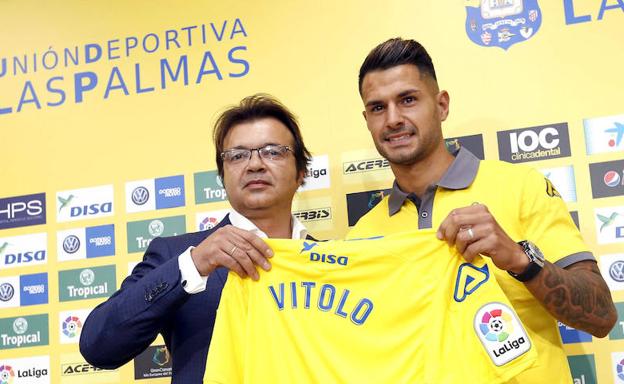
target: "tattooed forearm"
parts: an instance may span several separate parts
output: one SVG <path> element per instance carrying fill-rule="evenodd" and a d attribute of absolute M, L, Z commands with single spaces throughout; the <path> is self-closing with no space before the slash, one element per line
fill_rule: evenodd
<path fill-rule="evenodd" d="M 608 288 L 601 275 L 595 262 L 591 261 L 584 261 L 573 264 L 565 270 L 547 262 L 538 276 L 525 284 L 529 290 L 555 318 L 567 325 L 587 332 L 598 337 L 606 336 L 617 320 L 617 314 Z"/>

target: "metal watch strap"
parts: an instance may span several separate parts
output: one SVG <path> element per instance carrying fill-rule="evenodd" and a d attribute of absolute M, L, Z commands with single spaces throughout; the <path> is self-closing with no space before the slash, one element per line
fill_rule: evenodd
<path fill-rule="evenodd" d="M 526 269 L 522 272 L 518 274 L 508 271 L 509 274 L 517 280 L 521 282 L 526 282 L 532 279 L 543 269 L 544 259 L 539 250 L 536 246 L 532 244 L 527 241 L 521 241 L 517 243 L 522 246 L 525 254 L 526 254 L 530 261 Z"/>

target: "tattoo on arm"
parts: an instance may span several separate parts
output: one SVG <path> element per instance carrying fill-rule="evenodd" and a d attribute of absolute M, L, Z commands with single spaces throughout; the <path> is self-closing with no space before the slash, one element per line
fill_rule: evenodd
<path fill-rule="evenodd" d="M 564 270 L 546 261 L 543 271 L 539 275 L 525 285 L 529 290 L 555 318 L 567 325 L 590 333 L 595 336 L 604 337 L 611 329 L 617 318 L 616 312 L 609 289 L 603 279 L 597 266 L 594 261 L 582 261 L 572 265 Z"/>

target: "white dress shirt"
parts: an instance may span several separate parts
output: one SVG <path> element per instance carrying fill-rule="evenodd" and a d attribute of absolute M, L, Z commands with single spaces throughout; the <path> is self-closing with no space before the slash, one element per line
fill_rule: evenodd
<path fill-rule="evenodd" d="M 190 294 L 194 294 L 199 293 L 205 290 L 208 276 L 201 276 L 194 263 L 191 256 L 191 250 L 196 247 L 191 246 L 178 257 L 180 271 L 181 275 L 182 285 L 185 291 Z M 232 209 L 229 213 L 229 219 L 233 226 L 249 231 L 261 238 L 269 238 L 266 234 L 255 226 L 251 221 L 239 213 Z M 292 232 L 291 239 L 306 239 L 308 232 L 305 227 L 295 216 L 291 216 Z"/>

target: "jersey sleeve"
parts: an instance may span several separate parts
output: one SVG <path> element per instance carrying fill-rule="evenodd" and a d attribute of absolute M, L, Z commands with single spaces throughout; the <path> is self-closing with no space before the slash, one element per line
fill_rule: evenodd
<path fill-rule="evenodd" d="M 547 260 L 563 268 L 581 260 L 595 260 L 582 238 L 578 229 L 575 225 L 564 201 L 551 182 L 536 170 L 532 169 L 527 174 L 524 181 L 521 205 L 520 222 L 524 232 L 525 238 L 516 240 L 529 240 L 538 246 Z"/>
<path fill-rule="evenodd" d="M 244 373 L 243 360 L 246 347 L 247 317 L 247 287 L 244 280 L 234 273 L 230 272 L 223 290 L 218 310 L 213 334 L 207 358 L 206 369 L 204 376 L 204 383 L 233 384 L 242 383 Z"/>

